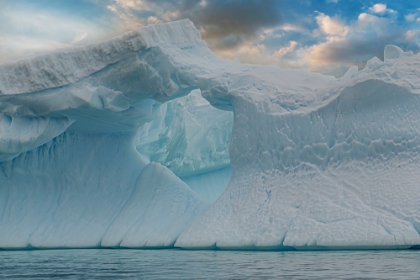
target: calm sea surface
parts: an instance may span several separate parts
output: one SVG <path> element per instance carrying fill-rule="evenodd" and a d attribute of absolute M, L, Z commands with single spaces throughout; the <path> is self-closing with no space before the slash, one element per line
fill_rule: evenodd
<path fill-rule="evenodd" d="M 420 250 L 394 251 L 349 251 L 327 252 L 258 252 L 236 251 L 195 251 L 173 250 L 43 250 L 39 251 L 0 251 L 0 279 L 9 278 L 17 279 L 22 278 L 34 278 L 39 279 L 55 277 L 61 279 L 121 279 L 125 278 L 144 279 L 420 279 Z"/>

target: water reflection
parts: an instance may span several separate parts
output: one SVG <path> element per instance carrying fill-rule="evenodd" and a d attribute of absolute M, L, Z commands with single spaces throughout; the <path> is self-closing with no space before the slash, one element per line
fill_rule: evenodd
<path fill-rule="evenodd" d="M 317 252 L 301 252 L 297 251 L 281 252 L 214 251 L 156 250 L 46 250 L 44 251 L 0 251 L 0 278 L 46 278 L 57 277 L 63 279 L 100 279 L 113 278 L 178 279 L 242 279 L 246 278 L 271 279 L 420 279 L 420 250 L 392 251 L 355 251 Z"/>

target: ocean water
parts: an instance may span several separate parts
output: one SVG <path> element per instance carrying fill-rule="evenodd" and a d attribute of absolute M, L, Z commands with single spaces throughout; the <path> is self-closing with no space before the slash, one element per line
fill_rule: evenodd
<path fill-rule="evenodd" d="M 358 251 L 268 252 L 234 251 L 197 251 L 175 250 L 118 250 L 91 249 L 87 250 L 47 250 L 25 251 L 0 251 L 0 279 L 26 279 L 30 278 L 39 279 L 49 278 L 68 279 L 200 279 L 420 279 L 420 250 L 390 251 Z"/>

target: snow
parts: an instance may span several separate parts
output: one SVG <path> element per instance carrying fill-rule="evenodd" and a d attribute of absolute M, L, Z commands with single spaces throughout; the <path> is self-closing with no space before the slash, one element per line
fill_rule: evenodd
<path fill-rule="evenodd" d="M 420 94 L 420 56 L 404 52 L 396 46 L 385 47 L 385 62 L 373 57 L 362 71 L 353 66 L 341 79 L 301 70 L 287 70 L 272 66 L 247 65 L 219 58 L 210 51 L 191 22 L 183 21 L 147 26 L 100 43 L 55 52 L 0 65 L 0 248 L 164 248 L 171 247 L 192 248 L 308 250 L 319 249 L 403 249 L 420 245 L 420 165 Z"/>

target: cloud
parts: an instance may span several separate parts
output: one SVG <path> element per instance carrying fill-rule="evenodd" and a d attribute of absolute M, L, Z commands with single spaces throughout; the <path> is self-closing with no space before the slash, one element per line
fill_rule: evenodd
<path fill-rule="evenodd" d="M 282 18 L 279 6 L 279 1 L 271 0 L 258 1 L 250 0 L 245 5 L 243 1 L 218 1 L 214 0 L 206 2 L 206 5 L 202 6 L 198 10 L 194 9 L 191 10 L 192 13 L 188 13 L 189 17 L 193 19 L 202 29 L 205 38 L 219 38 L 233 34 L 242 35 L 253 35 L 263 28 L 268 28 L 277 26 L 282 23 Z"/>
<path fill-rule="evenodd" d="M 238 59 L 244 63 L 255 63 L 262 64 L 269 63 L 271 56 L 267 54 L 266 48 L 261 42 L 262 38 L 278 28 L 284 23 L 280 7 L 281 1 L 274 0 L 162 0 L 112 0 L 107 8 L 121 19 L 121 29 L 128 30 L 154 22 L 165 22 L 188 18 L 193 21 L 196 27 L 200 30 L 202 37 L 213 51 L 220 56 L 229 59 Z M 289 28 L 298 28 L 294 26 Z"/>
<path fill-rule="evenodd" d="M 249 64 L 252 60 L 255 64 L 256 63 L 266 50 L 264 45 L 258 44 L 249 43 L 245 43 L 240 46 L 236 48 L 234 49 L 236 50 L 227 49 L 219 51 L 222 53 L 220 54 L 224 56 L 224 57 L 232 59 L 237 58 L 241 60 L 246 60 Z"/>
<path fill-rule="evenodd" d="M 387 10 L 387 6 L 385 4 L 381 4 L 379 3 L 377 4 L 376 4 L 370 8 L 369 9 L 371 12 L 376 13 L 383 13 Z"/>
<path fill-rule="evenodd" d="M 419 13 L 410 13 L 406 15 L 405 14 L 404 18 L 406 21 L 411 23 L 412 22 L 420 22 L 420 20 Z"/>
<path fill-rule="evenodd" d="M 391 9 L 388 9 L 386 4 L 384 4 L 378 3 L 369 8 L 369 11 L 376 14 L 393 13 L 395 13 L 395 11 Z"/>
<path fill-rule="evenodd" d="M 350 12 L 344 9 L 357 6 L 354 2 L 336 0 L 314 1 L 299 0 L 293 1 L 271 0 L 72 0 L 71 7 L 64 1 L 56 1 L 55 5 L 60 2 L 61 13 L 51 9 L 51 5 L 35 5 L 36 1 L 26 0 L 15 0 L 2 7 L 0 11 L 0 62 L 9 61 L 20 57 L 54 49 L 97 41 L 144 25 L 189 18 L 201 32 L 203 38 L 214 52 L 223 57 L 230 59 L 239 59 L 242 63 L 273 64 L 288 68 L 305 68 L 320 71 L 324 73 L 341 73 L 350 65 L 355 63 L 361 68 L 368 59 L 374 56 L 382 58 L 385 45 L 396 44 L 407 50 L 418 51 L 420 47 L 418 26 L 420 9 L 401 9 L 402 17 L 397 17 L 398 13 L 382 3 L 366 6 L 361 5 Z M 103 17 L 97 17 L 97 11 L 106 15 Z M 313 11 L 315 7 L 324 12 Z M 51 4 L 50 0 L 39 0 Z M 81 7 L 87 7 L 91 9 L 86 11 Z"/>
<path fill-rule="evenodd" d="M 348 65 L 355 64 L 362 68 L 367 60 L 375 56 L 383 60 L 383 55 L 384 47 L 389 44 L 394 44 L 399 45 L 408 49 L 416 50 L 420 49 L 415 39 L 419 36 L 419 32 L 407 31 L 400 27 L 393 25 L 391 19 L 386 18 L 366 13 L 361 13 L 353 24 L 347 27 L 348 33 L 344 36 L 337 36 L 344 33 L 337 32 L 329 32 L 324 41 L 306 48 L 303 54 L 311 69 L 318 70 L 324 67 L 330 67 L 333 65 Z"/>
<path fill-rule="evenodd" d="M 405 20 L 409 22 L 412 22 L 416 20 L 416 15 L 411 13 L 412 14 L 408 14 L 404 16 Z"/>
<path fill-rule="evenodd" d="M 288 46 L 284 47 L 281 48 L 276 51 L 273 55 L 273 57 L 281 57 L 288 53 L 289 53 L 295 50 L 295 49 L 298 44 L 296 41 L 290 41 Z"/>
<path fill-rule="evenodd" d="M 404 35 L 407 41 L 413 41 L 411 42 L 419 41 L 420 35 L 420 30 L 409 30 L 407 31 L 406 31 Z"/>
<path fill-rule="evenodd" d="M 283 25 L 278 29 L 280 29 L 286 31 L 292 31 L 299 32 L 304 33 L 302 32 L 307 32 L 307 30 L 302 27 L 298 25 L 290 24 L 285 24 Z"/>
<path fill-rule="evenodd" d="M 7 36 L 7 43 L 3 38 L 0 48 L 1 57 L 0 62 L 9 61 L 23 56 L 82 43 L 87 43 L 110 37 L 116 34 L 150 24 L 187 18 L 191 19 L 199 30 L 211 49 L 222 56 L 233 58 L 233 52 L 245 62 L 255 61 L 254 56 L 266 50 L 260 43 L 264 30 L 275 29 L 284 24 L 280 6 L 281 1 L 275 0 L 247 0 L 245 5 L 244 0 L 74 0 L 74 6 L 86 2 L 102 8 L 110 14 L 103 23 L 97 24 L 97 19 L 90 21 L 69 13 L 55 13 L 47 7 L 40 9 L 33 9 L 23 0 L 18 0 L 9 5 L 10 9 L 1 8 L 0 15 L 1 23 L 0 30 L 0 36 Z M 24 41 L 31 42 L 28 46 Z"/>
<path fill-rule="evenodd" d="M 275 27 L 283 23 L 283 20 L 279 5 L 280 1 L 274 0 L 248 0 L 245 5 L 243 0 L 181 0 L 177 1 L 169 0 L 163 0 L 159 1 L 151 0 L 115 0 L 112 4 L 107 7 L 114 12 L 131 26 L 141 26 L 147 23 L 143 18 L 138 16 L 138 12 L 148 13 L 157 20 L 164 22 L 187 18 L 193 21 L 197 28 L 201 31 L 203 39 L 205 39 L 213 50 L 223 50 L 235 48 L 243 44 L 249 44 L 249 41 L 255 41 L 259 31 L 266 29 Z"/>
<path fill-rule="evenodd" d="M 338 68 L 342 73 L 347 66 L 355 63 L 362 67 L 367 60 L 374 56 L 382 57 L 384 46 L 390 43 L 394 43 L 411 47 L 409 40 L 414 41 L 418 33 L 414 32 L 409 32 L 392 24 L 389 18 L 377 16 L 396 13 L 385 4 L 378 3 L 367 9 L 367 13 L 362 13 L 347 25 L 345 20 L 337 16 L 317 12 L 312 19 L 308 21 L 308 15 L 303 16 L 300 10 L 296 12 L 294 21 L 286 21 L 282 11 L 284 1 L 272 0 L 247 0 L 245 5 L 243 0 L 112 0 L 110 6 L 123 22 L 129 22 L 131 27 L 145 25 L 153 19 L 157 23 L 187 18 L 191 19 L 199 30 L 211 49 L 221 56 L 230 59 L 237 58 L 246 63 L 275 64 L 287 67 L 302 67 L 316 70 L 329 69 L 336 73 Z M 325 0 L 330 3 L 340 4 L 345 1 L 333 0 Z M 280 44 L 286 40 L 288 44 L 280 48 L 275 44 Z M 301 36 L 297 34 L 306 34 Z"/>
<path fill-rule="evenodd" d="M 0 28 L 1 39 L 0 50 L 0 63 L 11 61 L 19 58 L 74 45 L 92 42 L 113 36 L 108 30 L 104 30 L 98 25 L 88 21 L 79 18 L 53 12 L 46 10 L 39 10 L 29 7 L 11 4 L 3 7 L 0 11 L 0 19 L 1 23 Z"/>
<path fill-rule="evenodd" d="M 70 42 L 70 44 L 74 44 L 78 43 L 82 41 L 88 37 L 88 33 L 86 32 L 81 32 L 79 31 L 76 35 L 74 39 Z"/>
<path fill-rule="evenodd" d="M 333 18 L 330 17 L 320 12 L 316 18 L 315 18 L 321 32 L 327 35 L 332 35 L 345 36 L 349 33 L 349 28 L 342 23 L 337 17 Z"/>

